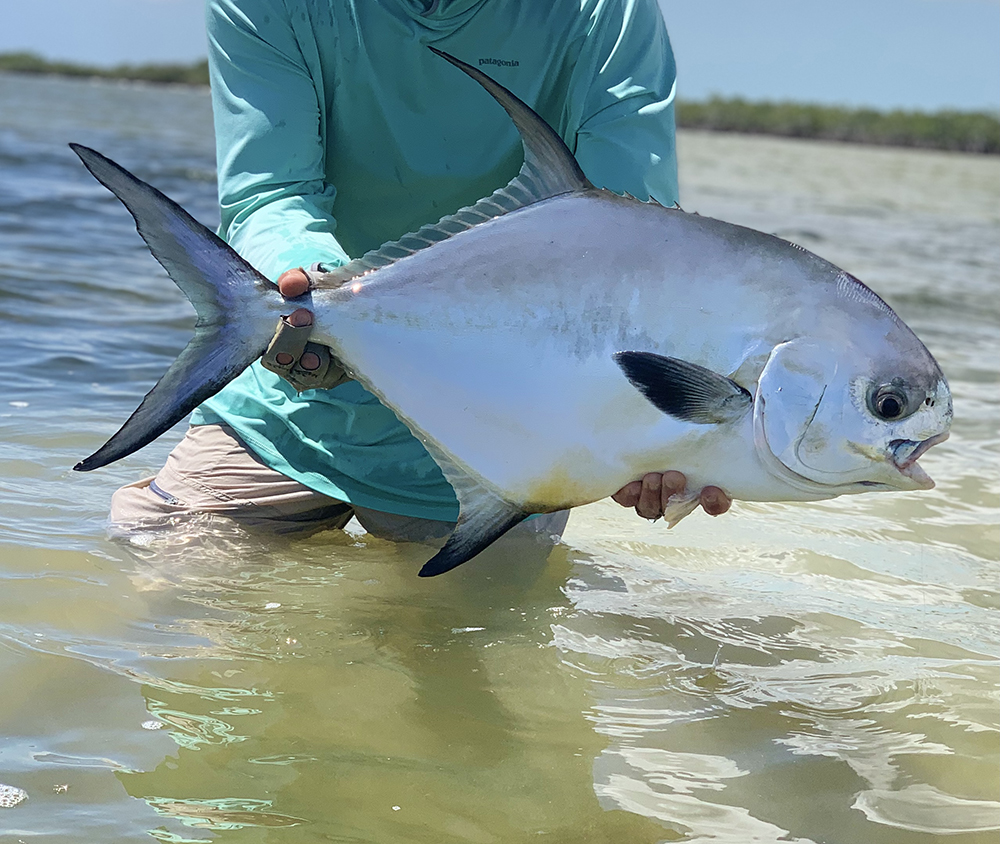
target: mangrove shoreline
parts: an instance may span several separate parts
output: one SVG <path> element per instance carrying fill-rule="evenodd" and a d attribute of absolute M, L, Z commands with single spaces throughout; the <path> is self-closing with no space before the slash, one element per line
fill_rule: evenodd
<path fill-rule="evenodd" d="M 676 105 L 677 125 L 682 128 L 836 141 L 865 144 L 921 148 L 987 154 L 1000 154 L 1000 115 L 981 112 L 953 111 L 926 112 L 895 110 L 891 111 L 783 102 L 752 102 L 737 98 L 712 97 L 706 102 L 678 101 Z M 33 53 L 0 53 L 0 72 L 133 81 L 162 84 L 208 85 L 208 66 L 205 60 L 190 64 L 163 64 L 121 65 L 110 68 L 47 60 Z"/>

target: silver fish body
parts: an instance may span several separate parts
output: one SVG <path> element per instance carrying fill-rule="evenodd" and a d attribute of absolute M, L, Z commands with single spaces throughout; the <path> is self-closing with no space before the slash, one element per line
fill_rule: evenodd
<path fill-rule="evenodd" d="M 601 499 L 649 471 L 676 469 L 686 473 L 692 491 L 712 483 L 743 500 L 812 500 L 875 489 L 919 489 L 933 485 L 915 459 L 947 435 L 952 413 L 948 384 L 929 351 L 881 299 L 853 277 L 805 250 L 760 232 L 603 191 L 590 186 L 559 139 L 525 104 L 475 69 L 446 57 L 482 83 L 511 115 L 525 140 L 525 165 L 517 178 L 493 196 L 313 281 L 308 304 L 316 314 L 312 340 L 329 345 L 351 374 L 381 399 L 425 443 L 458 494 L 462 514 L 454 534 L 421 573 L 435 574 L 461 564 L 529 514 L 563 509 Z M 154 253 L 193 301 L 201 316 L 195 339 L 120 432 L 79 469 L 95 468 L 141 447 L 261 354 L 283 302 L 272 285 L 171 202 L 95 152 L 74 147 L 94 174 L 125 202 Z M 677 501 L 669 516 L 674 522 L 697 505 L 695 494 Z"/>
<path fill-rule="evenodd" d="M 772 469 L 773 447 L 761 453 L 770 423 L 765 407 L 720 426 L 691 422 L 663 413 L 625 378 L 613 355 L 624 350 L 639 350 L 691 362 L 730 378 L 762 398 L 760 378 L 778 350 L 807 340 L 811 355 L 834 361 L 849 342 L 858 374 L 876 378 L 875 363 L 890 353 L 914 371 L 937 408 L 912 435 L 922 441 L 941 432 L 949 412 L 946 382 L 923 345 L 881 300 L 838 268 L 782 240 L 740 227 L 599 191 L 559 196 L 499 218 L 341 286 L 312 293 L 317 320 L 314 337 L 327 344 L 423 438 L 438 442 L 452 457 L 497 488 L 505 498 L 533 511 L 562 509 L 602 498 L 649 470 L 673 467 L 685 473 L 694 489 L 713 482 L 743 500 L 818 499 L 868 489 L 876 482 L 900 489 L 926 486 L 889 464 L 883 478 L 868 471 L 809 482 Z M 789 421 L 798 431 L 817 405 L 810 396 L 806 409 Z M 774 402 L 783 401 L 788 384 L 776 384 Z"/>

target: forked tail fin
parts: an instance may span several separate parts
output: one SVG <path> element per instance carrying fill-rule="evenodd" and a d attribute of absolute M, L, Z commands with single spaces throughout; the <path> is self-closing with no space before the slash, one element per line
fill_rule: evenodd
<path fill-rule="evenodd" d="M 194 306 L 198 316 L 193 338 L 117 433 L 94 454 L 74 466 L 75 471 L 90 471 L 122 458 L 147 445 L 228 383 L 263 353 L 273 331 L 282 300 L 275 285 L 260 274 L 220 238 L 191 217 L 180 206 L 103 155 L 79 144 L 70 145 L 90 172 L 122 202 L 135 219 L 137 230 L 161 265 Z"/>

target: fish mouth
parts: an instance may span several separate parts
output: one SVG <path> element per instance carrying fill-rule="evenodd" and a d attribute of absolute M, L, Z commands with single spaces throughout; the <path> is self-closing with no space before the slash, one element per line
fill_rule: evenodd
<path fill-rule="evenodd" d="M 943 432 L 922 441 L 902 440 L 894 440 L 889 443 L 890 461 L 901 474 L 909 479 L 923 489 L 931 489 L 936 485 L 928 474 L 918 465 L 917 460 L 931 447 L 948 439 L 949 433 Z"/>

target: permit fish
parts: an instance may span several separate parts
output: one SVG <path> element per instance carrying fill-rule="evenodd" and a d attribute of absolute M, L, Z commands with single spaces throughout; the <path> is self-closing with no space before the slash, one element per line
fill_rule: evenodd
<path fill-rule="evenodd" d="M 717 484 L 738 500 L 807 501 L 876 490 L 917 490 L 934 486 L 916 460 L 948 435 L 953 407 L 947 380 L 927 348 L 880 297 L 853 276 L 793 243 L 757 231 L 592 186 L 559 136 L 524 102 L 473 66 L 433 50 L 481 84 L 507 112 L 521 134 L 525 162 L 512 182 L 476 203 L 330 272 L 312 274 L 309 294 L 291 302 L 231 248 L 164 195 L 92 149 L 71 145 L 91 173 L 124 203 L 154 256 L 191 301 L 198 315 L 193 339 L 118 432 L 75 469 L 89 471 L 124 457 L 151 442 L 263 354 L 280 315 L 301 304 L 315 313 L 312 341 L 329 346 L 349 374 L 377 396 L 423 442 L 455 490 L 461 508 L 457 525 L 445 544 L 419 572 L 427 577 L 463 564 L 531 514 L 557 511 L 600 500 L 650 471 L 680 470 L 693 490 Z M 698 506 L 695 492 L 671 502 L 667 515 L 672 524 Z"/>

